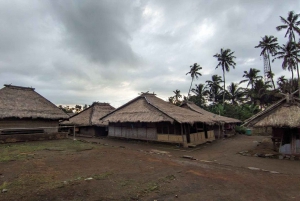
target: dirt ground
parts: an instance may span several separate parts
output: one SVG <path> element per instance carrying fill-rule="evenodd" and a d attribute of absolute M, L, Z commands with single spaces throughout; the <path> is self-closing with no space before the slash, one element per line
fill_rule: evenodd
<path fill-rule="evenodd" d="M 300 161 L 284 160 L 246 156 L 237 153 L 243 151 L 256 149 L 258 142 L 263 141 L 265 137 L 255 136 L 236 136 L 224 140 L 220 140 L 194 148 L 185 149 L 172 145 L 113 139 L 77 138 L 76 142 L 71 139 L 67 140 L 5 144 L 0 145 L 0 200 L 147 200 L 151 201 L 174 200 L 216 200 L 220 201 L 235 200 L 300 200 Z M 181 156 L 188 156 L 191 158 L 185 158 Z M 78 140 L 89 141 L 84 142 Z"/>

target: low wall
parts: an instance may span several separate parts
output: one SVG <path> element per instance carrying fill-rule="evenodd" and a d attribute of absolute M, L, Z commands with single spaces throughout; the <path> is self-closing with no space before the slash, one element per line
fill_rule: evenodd
<path fill-rule="evenodd" d="M 47 140 L 62 139 L 67 138 L 68 133 L 66 132 L 56 132 L 58 133 L 53 133 L 47 134 L 43 133 L 39 134 L 24 134 L 6 135 L 0 135 L 0 143 L 9 143 L 16 142 L 33 141 Z"/>
<path fill-rule="evenodd" d="M 195 144 L 201 144 L 206 142 L 205 133 L 203 132 L 200 132 L 196 133 L 190 134 L 190 143 Z"/>
<path fill-rule="evenodd" d="M 186 141 L 186 136 L 177 135 L 165 134 L 157 134 L 157 141 L 165 142 L 178 143 L 183 143 L 183 139 L 185 143 L 187 140 Z"/>

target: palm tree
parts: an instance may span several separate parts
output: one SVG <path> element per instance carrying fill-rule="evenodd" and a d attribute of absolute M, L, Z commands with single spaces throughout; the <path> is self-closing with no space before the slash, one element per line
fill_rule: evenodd
<path fill-rule="evenodd" d="M 278 47 L 277 38 L 273 36 L 267 36 L 267 35 L 262 38 L 262 41 L 259 42 L 259 45 L 255 46 L 255 48 L 261 48 L 262 50 L 260 56 L 265 56 L 268 58 L 269 68 L 270 66 L 270 70 L 271 74 L 272 72 L 270 61 L 270 53 L 273 56 L 277 51 Z M 272 83 L 275 90 L 275 85 L 272 77 L 271 79 Z"/>
<path fill-rule="evenodd" d="M 207 87 L 206 89 L 206 85 L 202 84 L 197 85 L 196 83 L 195 88 L 191 88 L 193 89 L 191 91 L 195 94 L 197 98 L 196 102 L 200 103 L 199 104 L 199 106 L 202 106 L 205 102 L 205 97 L 207 96 L 208 92 Z"/>
<path fill-rule="evenodd" d="M 199 71 L 203 68 L 201 66 L 196 63 L 193 63 L 195 64 L 190 66 L 190 71 L 187 73 L 186 72 L 186 76 L 188 74 L 191 74 L 192 80 L 189 90 L 188 94 L 188 98 L 189 98 L 192 85 L 194 78 L 198 79 L 199 76 L 201 76 L 203 75 L 199 72 L 197 71 Z"/>
<path fill-rule="evenodd" d="M 284 77 L 286 76 L 280 76 L 277 81 L 278 87 L 280 91 L 285 92 L 285 86 L 288 80 Z"/>
<path fill-rule="evenodd" d="M 260 79 L 255 82 L 253 90 L 251 95 L 256 102 L 256 104 L 260 105 L 261 110 L 263 107 L 271 102 L 270 97 L 270 91 L 268 89 L 272 87 L 270 86 L 268 82 L 264 83 L 265 82 L 261 79 Z"/>
<path fill-rule="evenodd" d="M 223 75 L 223 79 L 224 83 L 223 88 L 223 105 L 224 107 L 225 99 L 225 71 L 229 72 L 230 68 L 230 67 L 235 68 L 236 63 L 234 61 L 235 56 L 233 56 L 234 52 L 230 52 L 232 51 L 229 49 L 223 50 L 222 47 L 220 53 L 216 53 L 213 57 L 216 57 L 219 63 L 218 64 L 216 67 L 217 69 L 220 65 L 222 67 Z"/>
<path fill-rule="evenodd" d="M 294 42 L 290 42 L 290 40 L 287 44 L 279 47 L 279 51 L 275 54 L 275 59 L 274 57 L 273 61 L 276 59 L 283 59 L 282 66 L 282 67 L 285 71 L 287 69 L 292 72 L 292 79 L 294 78 L 294 74 L 293 70 L 297 68 L 297 64 L 299 61 L 298 57 L 300 56 L 300 51 L 296 46 Z M 299 79 L 299 72 L 298 74 L 298 81 Z"/>
<path fill-rule="evenodd" d="M 254 68 L 250 68 L 249 72 L 245 71 L 244 72 L 243 78 L 244 77 L 247 79 L 240 81 L 240 84 L 245 82 L 249 82 L 247 84 L 247 88 L 250 84 L 251 85 L 251 89 L 253 89 L 255 81 L 262 78 L 263 77 L 258 75 L 258 73 L 261 71 L 259 70 Z"/>
<path fill-rule="evenodd" d="M 180 90 L 176 89 L 177 90 L 173 91 L 175 95 L 173 97 L 175 98 L 176 102 L 177 105 L 179 102 L 179 98 L 183 97 L 182 96 L 180 93 Z"/>
<path fill-rule="evenodd" d="M 224 81 L 222 81 L 221 76 L 217 75 L 213 75 L 212 78 L 212 80 L 208 80 L 206 81 L 207 85 L 207 86 L 209 89 L 209 94 L 211 101 L 212 99 L 214 103 L 218 102 L 220 94 L 220 90 L 223 88 L 219 85 Z"/>
<path fill-rule="evenodd" d="M 284 24 L 276 27 L 277 30 L 280 31 L 284 29 L 287 29 L 285 36 L 289 35 L 289 42 L 293 42 L 296 43 L 296 40 L 294 32 L 298 33 L 300 36 L 300 28 L 298 27 L 300 24 L 300 20 L 298 20 L 300 14 L 294 14 L 293 10 L 288 13 L 288 17 L 286 19 L 280 16 L 281 20 Z M 300 81 L 299 76 L 298 57 L 300 56 L 296 56 L 296 61 L 297 59 L 296 66 L 298 78 L 298 86 L 299 92 L 300 90 Z M 300 92 L 299 93 L 299 99 L 300 97 Z M 296 49 L 298 49 L 297 46 Z"/>
<path fill-rule="evenodd" d="M 280 16 L 280 18 L 283 23 L 283 25 L 278 26 L 275 28 L 279 31 L 286 29 L 287 29 L 285 36 L 285 38 L 288 34 L 289 38 L 289 41 L 293 42 L 297 42 L 296 41 L 294 32 L 298 32 L 296 33 L 300 34 L 300 30 L 298 26 L 300 25 L 300 20 L 298 20 L 299 14 L 294 14 L 294 11 L 290 11 L 288 14 L 288 17 L 286 19 Z"/>
<path fill-rule="evenodd" d="M 239 88 L 239 84 L 235 83 L 232 82 L 227 88 L 228 89 L 227 92 L 228 99 L 230 100 L 233 105 L 237 105 L 239 101 L 241 101 L 243 98 L 245 94 L 244 93 L 244 89 L 240 87 Z"/>

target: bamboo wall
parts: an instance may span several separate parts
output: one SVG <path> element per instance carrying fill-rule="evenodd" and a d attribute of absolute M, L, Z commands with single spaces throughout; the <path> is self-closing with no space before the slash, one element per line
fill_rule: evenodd
<path fill-rule="evenodd" d="M 108 136 L 115 137 L 119 137 L 135 139 L 154 140 L 156 140 L 157 136 L 156 135 L 156 128 L 131 128 L 123 127 L 109 126 Z"/>
<path fill-rule="evenodd" d="M 58 132 L 58 120 L 52 120 L 34 119 L 15 119 L 11 118 L 13 119 L 1 119 L 0 122 L 0 129 L 17 128 L 32 128 L 47 127 L 51 127 L 49 128 L 43 128 L 46 133 L 49 133 Z"/>

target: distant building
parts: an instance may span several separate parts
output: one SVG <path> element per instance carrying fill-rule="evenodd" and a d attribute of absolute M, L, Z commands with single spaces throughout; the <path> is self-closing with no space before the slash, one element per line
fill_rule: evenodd
<path fill-rule="evenodd" d="M 6 135 L 13 134 L 50 133 L 58 132 L 59 120 L 69 119 L 68 115 L 61 110 L 55 105 L 45 98 L 36 92 L 34 88 L 25 87 L 9 85 L 4 85 L 5 87 L 0 90 L 0 134 Z"/>
<path fill-rule="evenodd" d="M 156 141 L 175 143 L 181 144 L 185 146 L 201 144 L 215 139 L 213 131 L 210 126 L 214 124 L 214 123 L 211 119 L 207 118 L 203 115 L 187 109 L 176 106 L 159 98 L 154 94 L 144 93 L 103 117 L 101 119 L 109 122 L 109 129 L 108 136 L 113 137 L 127 138 L 136 139 Z"/>
<path fill-rule="evenodd" d="M 69 120 L 66 120 L 60 123 L 61 126 L 75 126 L 75 129 L 76 133 L 83 135 L 92 137 L 105 136 L 108 134 L 107 130 L 108 122 L 104 121 L 101 121 L 100 118 L 116 109 L 113 107 L 108 103 L 100 103 L 96 102 L 91 105 L 91 106 L 76 114 L 69 118 Z M 70 131 L 70 132 L 74 132 L 72 127 L 66 129 Z"/>
<path fill-rule="evenodd" d="M 215 137 L 224 137 L 223 135 L 235 134 L 235 127 L 236 125 L 241 123 L 241 121 L 237 119 L 227 117 L 212 113 L 205 110 L 201 108 L 192 102 L 186 101 L 184 101 L 181 105 L 180 107 L 186 108 L 203 115 L 207 118 L 215 122 L 215 125 L 213 126 Z"/>

